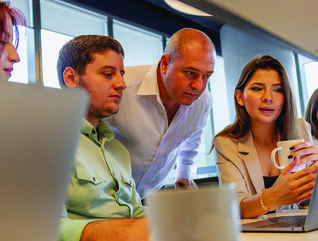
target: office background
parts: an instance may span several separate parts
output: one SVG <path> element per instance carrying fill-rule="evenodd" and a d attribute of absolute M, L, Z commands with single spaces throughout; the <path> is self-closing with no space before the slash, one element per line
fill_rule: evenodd
<path fill-rule="evenodd" d="M 122 44 L 125 50 L 124 66 L 144 64 L 155 64 L 159 59 L 170 36 L 179 29 L 186 27 L 196 28 L 205 32 L 214 42 L 217 52 L 217 59 L 215 72 L 210 81 L 209 86 L 214 102 L 210 117 L 202 138 L 200 153 L 192 170 L 194 177 L 198 179 L 203 178 L 215 177 L 217 173 L 214 157 L 208 154 L 211 147 L 213 136 L 234 120 L 235 115 L 233 95 L 235 85 L 241 70 L 248 61 L 254 57 L 264 54 L 269 54 L 279 59 L 287 69 L 295 95 L 299 117 L 303 116 L 306 105 L 311 94 L 318 86 L 318 63 L 313 60 L 285 47 L 244 30 L 239 27 L 211 17 L 203 17 L 186 14 L 173 9 L 162 0 L 75 0 L 71 1 L 49 0 L 11 0 L 11 4 L 22 10 L 27 19 L 27 26 L 25 36 L 21 38 L 18 50 L 22 62 L 15 65 L 15 69 L 10 81 L 32 84 L 44 85 L 48 87 L 59 88 L 56 71 L 56 63 L 59 50 L 63 44 L 75 36 L 83 34 L 94 34 L 107 35 L 115 38 Z M 174 176 L 173 170 L 166 184 L 173 184 Z"/>

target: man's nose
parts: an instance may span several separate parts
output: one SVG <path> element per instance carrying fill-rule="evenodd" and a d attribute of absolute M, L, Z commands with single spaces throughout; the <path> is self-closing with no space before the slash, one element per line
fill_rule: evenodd
<path fill-rule="evenodd" d="M 126 86 L 123 76 L 120 74 L 116 79 L 115 83 L 114 84 L 114 88 L 117 89 L 125 89 L 126 87 Z"/>
<path fill-rule="evenodd" d="M 203 84 L 202 76 L 198 76 L 197 78 L 193 79 L 192 84 L 191 82 L 191 87 L 194 89 L 200 90 L 202 88 Z"/>

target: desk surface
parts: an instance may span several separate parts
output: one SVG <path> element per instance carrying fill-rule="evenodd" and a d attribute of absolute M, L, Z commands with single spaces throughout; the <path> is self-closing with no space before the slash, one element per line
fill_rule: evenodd
<path fill-rule="evenodd" d="M 242 233 L 240 241 L 317 241 L 318 239 L 318 230 L 314 231 L 313 231 L 306 233 Z"/>
<path fill-rule="evenodd" d="M 317 241 L 318 239 L 318 230 L 313 231 L 301 233 L 283 233 L 263 232 L 265 233 L 257 232 L 243 232 L 241 235 L 241 240 L 239 241 Z M 260 218 L 262 218 L 280 216 L 295 215 L 295 213 L 299 214 L 300 215 L 305 214 L 308 212 L 306 211 L 285 211 L 287 212 L 274 213 L 269 215 L 265 215 Z M 255 219 L 244 219 L 240 222 L 243 223 L 254 222 L 257 220 Z"/>

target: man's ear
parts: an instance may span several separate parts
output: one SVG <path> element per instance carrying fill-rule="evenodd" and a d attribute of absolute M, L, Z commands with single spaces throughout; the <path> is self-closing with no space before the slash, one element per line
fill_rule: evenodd
<path fill-rule="evenodd" d="M 167 73 L 167 67 L 170 61 L 170 59 L 167 54 L 165 54 L 161 56 L 161 63 L 160 65 L 161 71 L 164 75 L 165 74 Z"/>
<path fill-rule="evenodd" d="M 71 67 L 66 67 L 63 73 L 63 75 L 64 81 L 67 87 L 72 88 L 76 88 L 78 86 L 78 82 L 79 76 L 77 72 Z"/>
<path fill-rule="evenodd" d="M 238 89 L 236 89 L 235 92 L 235 96 L 237 101 L 240 106 L 245 106 L 243 95 L 243 93 Z"/>

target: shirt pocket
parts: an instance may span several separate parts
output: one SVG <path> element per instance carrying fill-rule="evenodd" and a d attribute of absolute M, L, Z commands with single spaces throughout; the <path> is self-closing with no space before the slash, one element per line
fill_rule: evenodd
<path fill-rule="evenodd" d="M 105 202 L 106 194 L 109 186 L 104 176 L 101 175 L 97 170 L 85 168 L 85 166 L 77 166 L 74 170 L 74 175 L 72 178 L 71 184 L 69 185 L 68 208 L 76 211 L 89 213 L 94 207 L 99 205 L 100 203 Z"/>
<path fill-rule="evenodd" d="M 97 172 L 91 169 L 84 168 L 81 166 L 75 168 L 76 172 L 76 175 L 79 180 L 79 181 L 84 182 L 88 182 L 95 185 L 98 185 L 104 182 L 105 182 L 105 178 Z"/>
<path fill-rule="evenodd" d="M 126 202 L 130 202 L 133 196 L 134 192 L 134 186 L 135 184 L 133 180 L 129 175 L 125 175 L 124 173 L 121 173 L 121 178 L 122 186 L 120 190 L 119 189 L 121 199 Z"/>

